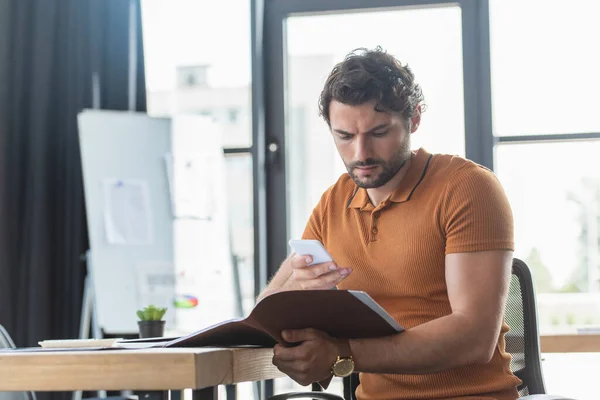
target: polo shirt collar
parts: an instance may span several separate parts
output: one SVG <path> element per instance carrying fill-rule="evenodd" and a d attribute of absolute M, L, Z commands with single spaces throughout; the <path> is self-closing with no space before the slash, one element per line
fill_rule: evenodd
<path fill-rule="evenodd" d="M 416 152 L 415 156 L 411 163 L 409 169 L 397 188 L 392 193 L 390 197 L 390 201 L 395 202 L 403 202 L 409 200 L 412 193 L 423 179 L 429 165 L 429 161 L 432 155 L 423 148 L 419 148 Z"/>
<path fill-rule="evenodd" d="M 357 187 L 354 192 L 351 201 L 348 206 L 350 208 L 358 208 L 362 210 L 370 204 L 370 200 L 367 193 L 366 189 Z"/>
<path fill-rule="evenodd" d="M 415 152 L 413 152 L 414 156 L 409 167 L 409 169 L 397 188 L 392 193 L 389 198 L 390 201 L 399 203 L 409 200 L 411 194 L 423 178 L 426 172 L 430 160 L 431 154 L 422 147 Z M 366 189 L 362 188 L 357 188 L 353 195 L 352 199 L 348 205 L 349 208 L 359 208 L 361 210 L 373 205 L 371 205 Z"/>

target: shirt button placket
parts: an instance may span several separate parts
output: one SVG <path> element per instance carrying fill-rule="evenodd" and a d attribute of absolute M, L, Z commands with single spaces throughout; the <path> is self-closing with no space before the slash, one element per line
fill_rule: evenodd
<path fill-rule="evenodd" d="M 377 240 L 377 236 L 378 232 L 377 222 L 379 217 L 379 212 L 374 212 L 372 218 L 372 222 L 371 237 L 371 241 L 373 241 Z"/>

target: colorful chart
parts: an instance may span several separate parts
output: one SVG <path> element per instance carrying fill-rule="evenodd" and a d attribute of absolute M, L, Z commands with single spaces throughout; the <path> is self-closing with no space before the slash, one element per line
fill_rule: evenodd
<path fill-rule="evenodd" d="M 176 298 L 174 304 L 176 308 L 193 308 L 197 306 L 198 304 L 198 300 L 195 296 L 189 295 L 183 295 Z"/>

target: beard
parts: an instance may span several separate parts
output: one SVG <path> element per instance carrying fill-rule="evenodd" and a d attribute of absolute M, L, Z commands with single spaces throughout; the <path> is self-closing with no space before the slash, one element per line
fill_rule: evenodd
<path fill-rule="evenodd" d="M 347 171 L 358 187 L 369 189 L 380 187 L 384 185 L 391 180 L 411 157 L 411 153 L 409 148 L 403 146 L 403 148 L 398 150 L 393 156 L 392 158 L 386 161 L 380 158 L 369 158 L 364 161 L 359 161 L 351 163 L 345 163 Z M 355 172 L 357 167 L 369 167 L 371 166 L 379 166 L 380 170 L 376 169 L 370 174 L 362 177 L 358 177 Z"/>

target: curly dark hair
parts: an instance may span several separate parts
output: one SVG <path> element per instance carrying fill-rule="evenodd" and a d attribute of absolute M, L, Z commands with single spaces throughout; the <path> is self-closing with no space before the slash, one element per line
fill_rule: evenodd
<path fill-rule="evenodd" d="M 376 110 L 400 114 L 406 122 L 410 120 L 419 106 L 424 110 L 425 105 L 421 87 L 415 82 L 414 75 L 408 65 L 403 65 L 398 60 L 378 46 L 373 50 L 362 48 L 357 49 L 348 54 L 345 59 L 334 67 L 327 79 L 319 99 L 319 113 L 330 126 L 330 118 L 329 109 L 331 101 L 335 100 L 348 105 L 360 105 L 373 100 L 377 101 Z"/>

